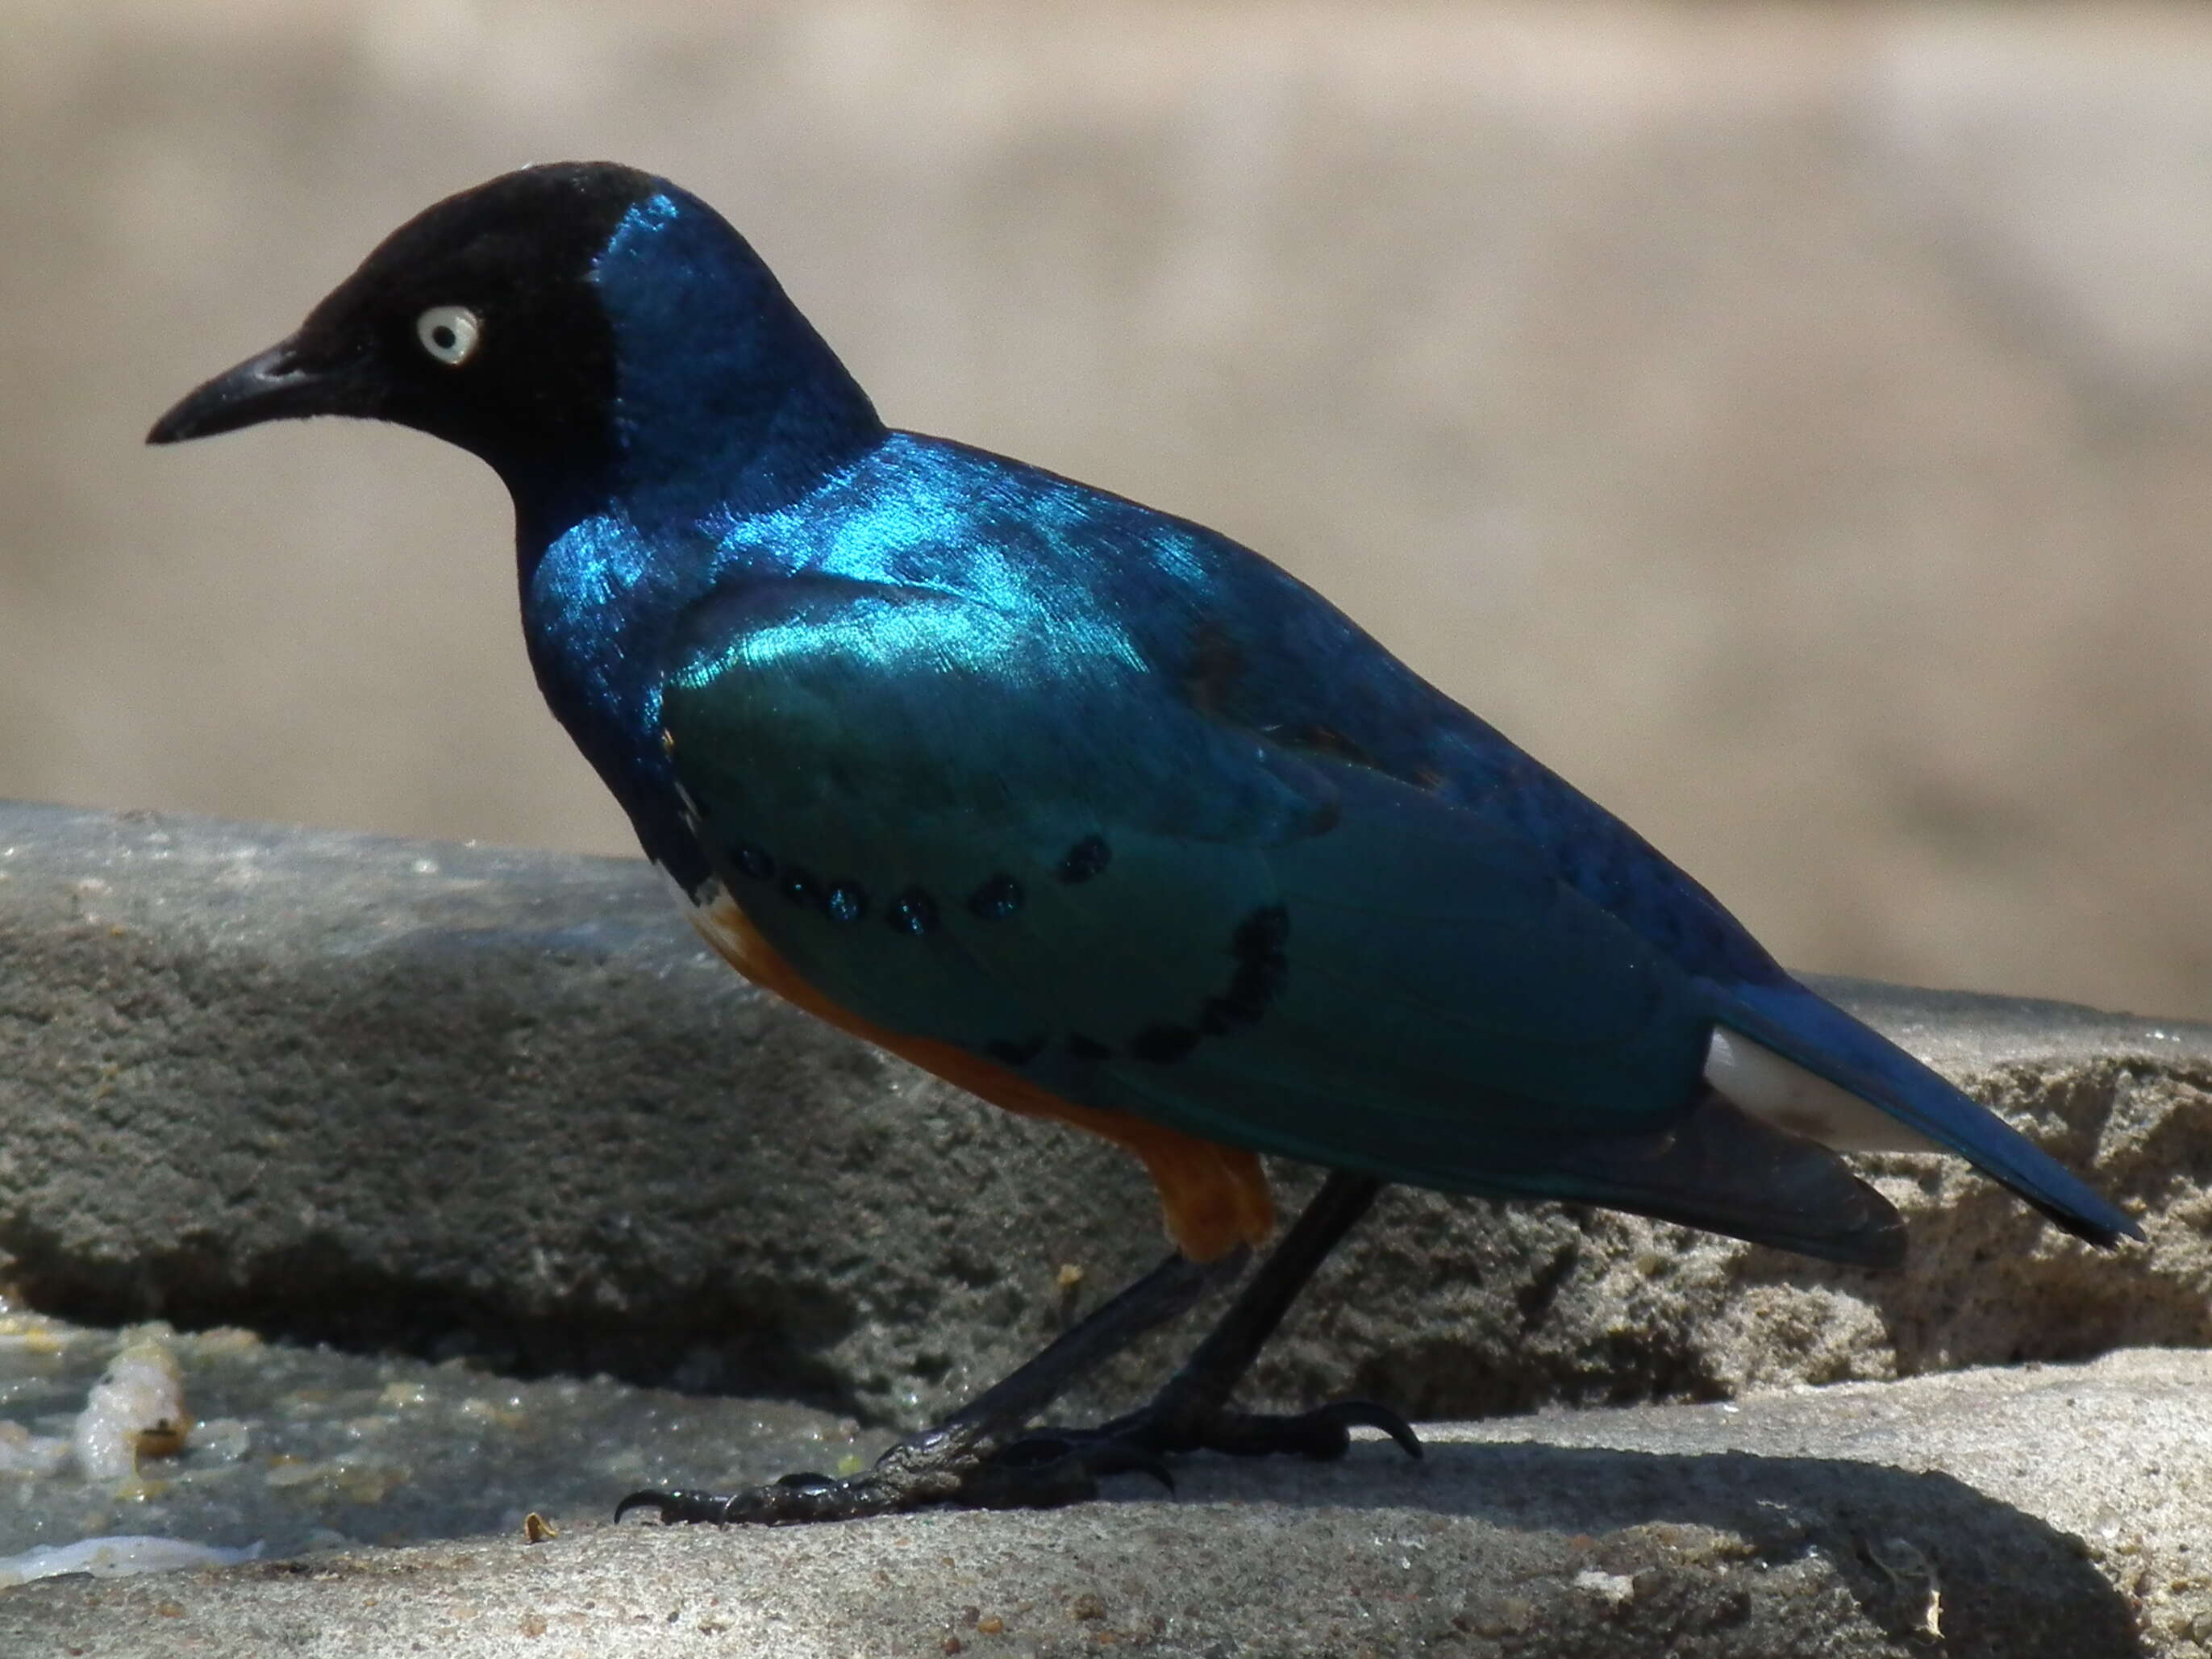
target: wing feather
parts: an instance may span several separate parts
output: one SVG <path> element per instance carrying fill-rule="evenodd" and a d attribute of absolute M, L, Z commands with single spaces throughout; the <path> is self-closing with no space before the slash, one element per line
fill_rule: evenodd
<path fill-rule="evenodd" d="M 1334 1163 L 1382 1160 L 1399 1178 L 1471 1187 L 1588 1136 L 1646 1133 L 1688 1110 L 1707 1031 L 1692 980 L 1662 963 L 1632 930 L 1553 876 L 1522 840 L 1473 812 L 1340 757 L 1304 755 L 1207 716 L 1111 653 L 1081 657 L 974 615 L 974 599 L 818 577 L 722 590 L 691 617 L 663 702 L 671 758 L 713 864 L 774 946 L 817 987 L 877 1024 L 1014 1062 L 1073 1100 L 1137 1113 L 1211 1139 Z M 885 909 L 903 895 L 926 899 L 935 926 L 919 936 L 888 926 Z M 840 921 L 817 901 L 833 888 L 866 895 L 866 914 Z"/>

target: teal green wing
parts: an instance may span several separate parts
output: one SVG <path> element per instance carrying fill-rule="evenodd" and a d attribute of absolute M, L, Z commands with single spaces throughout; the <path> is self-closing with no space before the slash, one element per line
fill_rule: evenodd
<path fill-rule="evenodd" d="M 1444 1188 L 1588 1198 L 1741 1231 L 1753 1224 L 1678 1187 L 1711 1174 L 1657 1155 L 1698 1103 L 1711 1023 L 1698 983 L 1621 921 L 1556 878 L 1522 835 L 1341 757 L 1297 750 L 1217 719 L 1111 634 L 1069 619 L 1050 629 L 956 594 L 824 578 L 786 578 L 720 591 L 689 616 L 662 702 L 670 763 L 712 868 L 771 945 L 820 992 L 883 1028 L 949 1042 L 1016 1069 L 1071 1101 L 1137 1115 L 1206 1139 Z"/>

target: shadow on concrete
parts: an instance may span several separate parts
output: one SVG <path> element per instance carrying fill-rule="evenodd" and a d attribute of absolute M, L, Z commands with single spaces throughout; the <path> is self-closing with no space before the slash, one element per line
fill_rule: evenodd
<path fill-rule="evenodd" d="M 2093 1565 L 2085 1541 L 1948 1474 L 1832 1457 L 1780 1457 L 1733 1451 L 1674 1454 L 1529 1443 L 1432 1443 L 1419 1464 L 1380 1444 L 1364 1443 L 1336 1466 L 1240 1465 L 1211 1457 L 1178 1466 L 1178 1491 L 1188 1499 L 1230 1499 L 1312 1509 L 1416 1511 L 1473 1520 L 1519 1534 L 1551 1534 L 1601 1572 L 1635 1574 L 1639 1556 L 1662 1560 L 1685 1549 L 1710 1564 L 1731 1553 L 1754 1574 L 1817 1558 L 1878 1629 L 1946 1655 L 2066 1656 L 2066 1659 L 2130 1659 L 2146 1653 L 2130 1602 Z M 1709 1529 L 1721 1538 L 1691 1540 L 1683 1528 Z"/>

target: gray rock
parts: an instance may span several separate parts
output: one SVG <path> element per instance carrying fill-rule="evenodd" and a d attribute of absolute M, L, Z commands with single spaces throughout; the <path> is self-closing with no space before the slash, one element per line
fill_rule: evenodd
<path fill-rule="evenodd" d="M 751 991 L 701 948 L 639 863 L 25 805 L 0 811 L 0 1242 L 11 1281 L 40 1307 L 97 1322 L 156 1316 L 446 1352 L 823 1401 L 881 1423 L 915 1424 L 1027 1355 L 1073 1310 L 1148 1265 L 1162 1247 L 1154 1201 L 1138 1172 L 1110 1148 L 991 1110 Z M 2061 1236 L 1954 1160 L 1898 1157 L 1871 1163 L 1913 1225 L 1915 1261 L 1903 1275 L 1870 1276 L 1618 1216 L 1393 1193 L 1301 1304 L 1255 1380 L 1255 1395 L 1296 1403 L 1352 1389 L 1434 1417 L 1905 1374 L 2135 1345 L 2202 1346 L 2209 1337 L 2211 1031 L 2045 1005 L 1838 983 L 1837 994 L 1932 1059 L 2144 1217 L 2150 1247 L 2100 1254 Z M 1077 1410 L 1138 1389 L 1156 1352 L 1116 1369 Z"/>
<path fill-rule="evenodd" d="M 2203 1354 L 2130 1352 L 2082 1367 L 2035 1367 L 1759 1396 L 1730 1405 L 1568 1413 L 1441 1431 L 1422 1465 L 1369 1443 L 1338 1466 L 1189 1464 L 1180 1502 L 1149 1497 L 1043 1515 L 933 1514 L 838 1527 L 742 1533 L 584 1525 L 533 1547 L 514 1536 L 106 1583 L 51 1580 L 0 1597 L 0 1648 L 28 1655 L 74 1651 L 104 1659 L 208 1653 L 606 1656 L 1096 1653 L 1109 1644 L 1170 1655 L 1450 1655 L 1857 1659 L 1861 1656 L 2099 1659 L 2200 1653 L 2192 1632 L 2212 1628 L 2212 1534 L 2197 1498 L 2212 1473 L 2204 1400 L 2212 1367 Z"/>
<path fill-rule="evenodd" d="M 1160 1248 L 1152 1200 L 1117 1153 L 990 1112 L 755 993 L 702 949 L 659 882 L 640 863 L 17 805 L 0 816 L 0 1098 L 10 1133 L 0 1157 L 0 1240 L 15 1283 L 37 1304 L 110 1322 L 142 1314 L 362 1340 L 508 1345 L 518 1360 L 812 1395 L 897 1416 L 960 1389 L 971 1343 L 993 1368 L 1048 1335 L 1059 1315 L 1055 1272 L 1073 1261 L 1118 1279 Z"/>

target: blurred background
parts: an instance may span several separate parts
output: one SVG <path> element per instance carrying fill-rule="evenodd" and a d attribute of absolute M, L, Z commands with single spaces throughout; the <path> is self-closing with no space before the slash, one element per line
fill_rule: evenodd
<path fill-rule="evenodd" d="M 520 648 L 505 498 L 489 471 L 422 437 L 343 422 L 277 426 L 169 452 L 140 447 L 144 427 L 187 386 L 281 335 L 391 227 L 436 198 L 528 161 L 609 156 L 665 173 L 714 203 L 753 240 L 895 422 L 1000 448 L 1220 526 L 1319 586 L 1415 665 L 1621 814 L 1716 890 L 1792 965 L 2209 1017 L 2212 1014 L 2212 9 L 2112 5 L 1724 5 L 819 0 L 511 4 L 485 0 L 6 0 L 0 6 L 0 793 L 627 854 L 627 828 L 538 704 Z"/>

